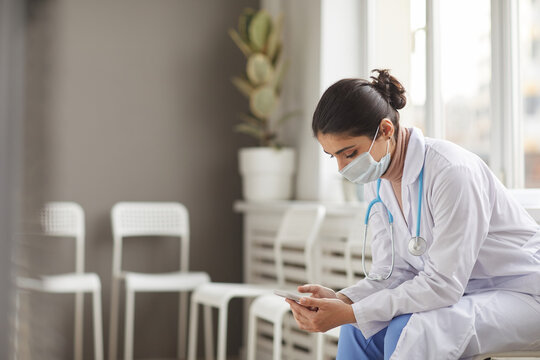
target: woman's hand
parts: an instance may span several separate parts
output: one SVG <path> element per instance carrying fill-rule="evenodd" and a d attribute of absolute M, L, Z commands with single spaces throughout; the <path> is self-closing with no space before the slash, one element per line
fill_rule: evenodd
<path fill-rule="evenodd" d="M 311 332 L 324 332 L 338 326 L 349 323 L 354 323 L 356 320 L 351 306 L 336 298 L 326 298 L 302 297 L 299 304 L 292 300 L 286 299 L 290 306 L 296 321 L 301 329 Z M 317 310 L 311 310 L 308 308 L 317 309 Z M 323 289 L 327 288 L 319 287 Z"/>
<path fill-rule="evenodd" d="M 318 298 L 330 298 L 332 299 L 337 298 L 336 294 L 332 289 L 315 284 L 305 284 L 307 285 L 302 285 L 297 288 L 300 293 L 312 293 L 311 297 Z"/>
<path fill-rule="evenodd" d="M 312 293 L 311 297 L 318 298 L 328 298 L 332 299 L 335 298 L 339 299 L 347 304 L 352 304 L 352 301 L 346 296 L 340 293 L 335 293 L 332 289 L 315 284 L 308 284 L 300 286 L 297 288 L 300 293 Z"/>

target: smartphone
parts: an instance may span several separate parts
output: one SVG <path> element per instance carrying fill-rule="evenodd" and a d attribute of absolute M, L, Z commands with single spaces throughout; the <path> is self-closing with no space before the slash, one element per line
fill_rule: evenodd
<path fill-rule="evenodd" d="M 299 303 L 300 299 L 304 296 L 300 296 L 294 293 L 283 290 L 274 289 L 274 294 L 292 300 L 296 302 L 301 305 L 300 303 Z M 302 305 L 303 306 L 312 311 L 318 311 L 318 308 L 309 306 Z"/>
<path fill-rule="evenodd" d="M 298 303 L 301 297 L 296 294 L 284 290 L 280 290 L 276 289 L 275 291 L 274 289 L 274 294 L 275 294 L 282 297 L 287 298 L 294 301 Z"/>

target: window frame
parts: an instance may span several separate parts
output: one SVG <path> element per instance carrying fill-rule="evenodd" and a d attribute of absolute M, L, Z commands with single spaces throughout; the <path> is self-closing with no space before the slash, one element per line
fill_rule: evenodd
<path fill-rule="evenodd" d="M 523 116 L 522 109 L 523 97 L 521 91 L 520 58 L 519 14 L 518 1 L 491 0 L 492 46 L 492 88 L 491 92 L 492 108 L 491 116 L 493 121 L 491 144 L 491 151 L 493 158 L 493 170 L 508 188 L 523 188 L 525 177 L 523 137 Z"/>

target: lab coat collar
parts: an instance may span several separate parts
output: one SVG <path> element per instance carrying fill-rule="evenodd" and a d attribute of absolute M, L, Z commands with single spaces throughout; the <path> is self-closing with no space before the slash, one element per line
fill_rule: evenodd
<path fill-rule="evenodd" d="M 409 129 L 411 133 L 410 136 L 405 159 L 402 180 L 402 185 L 409 185 L 418 179 L 420 173 L 424 163 L 425 153 L 425 139 L 422 132 L 419 128 L 414 127 Z"/>

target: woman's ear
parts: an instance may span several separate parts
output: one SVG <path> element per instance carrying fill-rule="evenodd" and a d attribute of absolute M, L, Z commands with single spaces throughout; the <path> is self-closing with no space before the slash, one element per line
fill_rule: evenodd
<path fill-rule="evenodd" d="M 379 132 L 384 136 L 388 138 L 392 138 L 394 134 L 395 130 L 394 126 L 391 120 L 387 118 L 383 118 L 380 124 L 380 127 Z"/>

